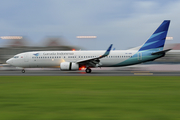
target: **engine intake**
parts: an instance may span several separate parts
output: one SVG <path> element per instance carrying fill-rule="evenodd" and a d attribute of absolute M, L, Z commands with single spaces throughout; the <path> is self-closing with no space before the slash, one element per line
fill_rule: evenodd
<path fill-rule="evenodd" d="M 63 71 L 68 71 L 75 70 L 79 70 L 79 64 L 78 64 L 71 62 L 64 62 L 60 63 L 60 69 Z"/>

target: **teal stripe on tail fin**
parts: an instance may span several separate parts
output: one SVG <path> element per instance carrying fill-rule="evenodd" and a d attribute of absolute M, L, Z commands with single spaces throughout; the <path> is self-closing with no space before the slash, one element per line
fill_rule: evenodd
<path fill-rule="evenodd" d="M 166 37 L 168 30 L 170 22 L 170 20 L 164 20 L 163 22 L 152 35 L 143 45 L 139 50 L 140 51 L 151 49 L 155 49 L 159 48 L 161 50 L 163 49 L 166 38 Z"/>

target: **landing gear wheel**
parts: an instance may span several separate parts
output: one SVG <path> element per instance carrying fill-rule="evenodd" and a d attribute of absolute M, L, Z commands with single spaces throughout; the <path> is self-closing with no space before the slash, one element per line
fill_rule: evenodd
<path fill-rule="evenodd" d="M 87 68 L 86 71 L 86 73 L 91 73 L 91 69 L 89 68 Z"/>
<path fill-rule="evenodd" d="M 25 70 L 23 68 L 22 73 L 25 73 Z"/>

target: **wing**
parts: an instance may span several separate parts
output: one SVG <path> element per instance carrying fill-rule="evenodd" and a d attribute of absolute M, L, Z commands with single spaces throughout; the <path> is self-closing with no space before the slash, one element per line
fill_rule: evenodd
<path fill-rule="evenodd" d="M 99 56 L 100 57 L 96 57 L 87 59 L 80 60 L 75 63 L 80 64 L 82 64 L 91 66 L 96 67 L 100 65 L 101 65 L 100 62 L 100 60 L 98 60 L 109 55 L 110 52 L 112 47 L 112 44 L 111 44 L 104 54 Z"/>

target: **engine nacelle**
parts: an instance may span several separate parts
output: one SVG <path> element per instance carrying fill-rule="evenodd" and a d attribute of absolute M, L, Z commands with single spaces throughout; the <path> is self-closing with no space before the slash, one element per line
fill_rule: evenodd
<path fill-rule="evenodd" d="M 63 71 L 78 70 L 79 70 L 79 64 L 78 64 L 71 62 L 63 62 L 61 63 L 60 64 L 60 69 Z"/>

